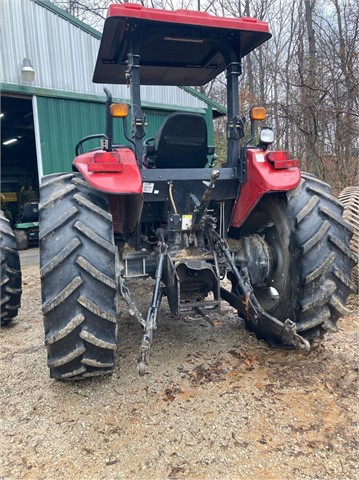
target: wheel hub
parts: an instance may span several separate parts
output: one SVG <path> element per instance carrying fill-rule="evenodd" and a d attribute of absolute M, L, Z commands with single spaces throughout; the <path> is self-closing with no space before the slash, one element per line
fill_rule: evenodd
<path fill-rule="evenodd" d="M 247 267 L 251 283 L 254 286 L 265 286 L 268 278 L 272 271 L 273 265 L 273 255 L 270 247 L 263 237 L 257 234 L 253 234 L 240 238 L 239 240 L 231 241 L 231 247 L 235 252 L 235 261 L 238 265 Z"/>

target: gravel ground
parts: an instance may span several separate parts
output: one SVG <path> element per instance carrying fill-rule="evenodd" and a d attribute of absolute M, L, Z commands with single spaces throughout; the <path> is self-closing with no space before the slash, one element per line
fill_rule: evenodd
<path fill-rule="evenodd" d="M 1 348 L 0 381 L 1 388 L 0 475 L 1 479 L 191 479 L 243 479 L 268 480 L 295 479 L 342 480 L 359 478 L 358 346 L 359 319 L 356 313 L 340 321 L 338 334 L 328 335 L 323 345 L 308 354 L 285 350 L 273 350 L 249 333 L 230 307 L 209 321 L 189 317 L 180 321 L 171 320 L 164 301 L 147 374 L 141 379 L 136 373 L 136 360 L 141 337 L 141 328 L 124 312 L 121 319 L 117 369 L 111 377 L 64 383 L 51 380 L 47 371 L 40 303 L 39 270 L 37 266 L 23 265 L 24 293 L 19 317 L 0 333 Z M 147 280 L 136 287 L 144 314 L 151 293 L 143 300 L 143 291 L 150 292 L 150 286 Z M 358 312 L 358 297 L 352 297 L 351 307 Z"/>

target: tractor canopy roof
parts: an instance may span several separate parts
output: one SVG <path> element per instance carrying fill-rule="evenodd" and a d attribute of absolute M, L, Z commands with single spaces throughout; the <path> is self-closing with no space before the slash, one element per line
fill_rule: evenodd
<path fill-rule="evenodd" d="M 170 11 L 159 9 L 146 8 L 136 4 L 125 3 L 110 6 L 105 24 L 93 79 L 94 83 L 126 84 L 126 77 L 128 54 L 132 53 L 140 56 L 140 72 L 141 84 L 154 85 L 204 85 L 224 70 L 231 62 L 240 62 L 241 58 L 271 37 L 267 23 L 250 17 L 234 18 L 217 17 L 204 12 L 185 10 Z"/>

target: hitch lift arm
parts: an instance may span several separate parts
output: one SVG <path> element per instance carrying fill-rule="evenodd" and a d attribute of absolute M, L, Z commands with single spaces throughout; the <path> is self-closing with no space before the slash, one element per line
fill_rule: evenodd
<path fill-rule="evenodd" d="M 297 333 L 295 323 L 288 318 L 284 323 L 269 314 L 262 308 L 254 294 L 253 289 L 250 283 L 248 276 L 238 270 L 226 241 L 220 237 L 213 227 L 213 223 L 209 216 L 205 227 L 207 235 L 213 240 L 215 245 L 225 258 L 237 282 L 236 293 L 232 293 L 221 287 L 220 291 L 221 297 L 229 303 L 235 308 L 245 317 L 259 337 L 263 336 L 275 346 L 279 344 L 309 351 L 311 346 L 308 341 Z"/>
<path fill-rule="evenodd" d="M 145 368 L 148 362 L 150 350 L 152 344 L 154 331 L 157 327 L 156 322 L 158 311 L 163 294 L 163 287 L 161 287 L 161 283 L 163 270 L 164 260 L 167 253 L 167 245 L 163 242 L 159 242 L 159 249 L 160 252 L 157 265 L 155 277 L 155 285 L 152 298 L 151 306 L 148 312 L 146 320 L 144 324 L 144 333 L 139 352 L 138 361 L 138 371 L 140 376 L 145 375 Z"/>

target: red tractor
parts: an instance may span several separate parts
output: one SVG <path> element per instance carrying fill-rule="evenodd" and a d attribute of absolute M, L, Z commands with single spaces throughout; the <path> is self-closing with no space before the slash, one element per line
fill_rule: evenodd
<path fill-rule="evenodd" d="M 271 37 L 267 23 L 250 18 L 222 18 L 195 11 L 166 11 L 128 4 L 110 6 L 104 29 L 93 80 L 99 83 L 129 84 L 131 94 L 130 106 L 113 104 L 110 92 L 106 90 L 106 133 L 84 138 L 78 143 L 72 173 L 47 175 L 42 179 L 40 213 L 40 234 L 42 302 L 49 367 L 52 378 L 74 380 L 110 372 L 114 369 L 117 344 L 119 295 L 127 302 L 129 311 L 143 326 L 143 336 L 139 351 L 138 368 L 140 374 L 144 373 L 153 339 L 161 298 L 166 296 L 174 319 L 191 310 L 203 315 L 217 311 L 223 299 L 235 308 L 251 330 L 271 345 L 309 349 L 327 333 L 335 331 L 338 318 L 348 313 L 345 300 L 355 288 L 350 273 L 357 259 L 348 246 L 352 234 L 351 227 L 342 220 L 342 205 L 330 194 L 330 187 L 310 174 L 302 174 L 287 151 L 269 151 L 275 137 L 269 127 L 262 127 L 255 143 L 255 121 L 265 119 L 265 109 L 255 107 L 250 110 L 250 133 L 245 134 L 245 120 L 239 115 L 239 81 L 242 58 Z M 225 70 L 227 80 L 227 160 L 221 168 L 212 168 L 214 148 L 208 145 L 206 122 L 200 114 L 178 112 L 169 115 L 154 138 L 146 139 L 146 120 L 141 107 L 140 85 L 204 85 Z M 145 318 L 139 311 L 128 287 L 128 279 L 149 277 L 155 279 L 151 305 Z M 124 117 L 131 115 L 131 133 L 124 130 L 127 145 L 115 145 L 113 139 L 113 117 Z M 101 138 L 101 148 L 83 154 L 83 143 L 97 137 Z M 225 276 L 230 280 L 231 288 L 220 285 Z"/>

